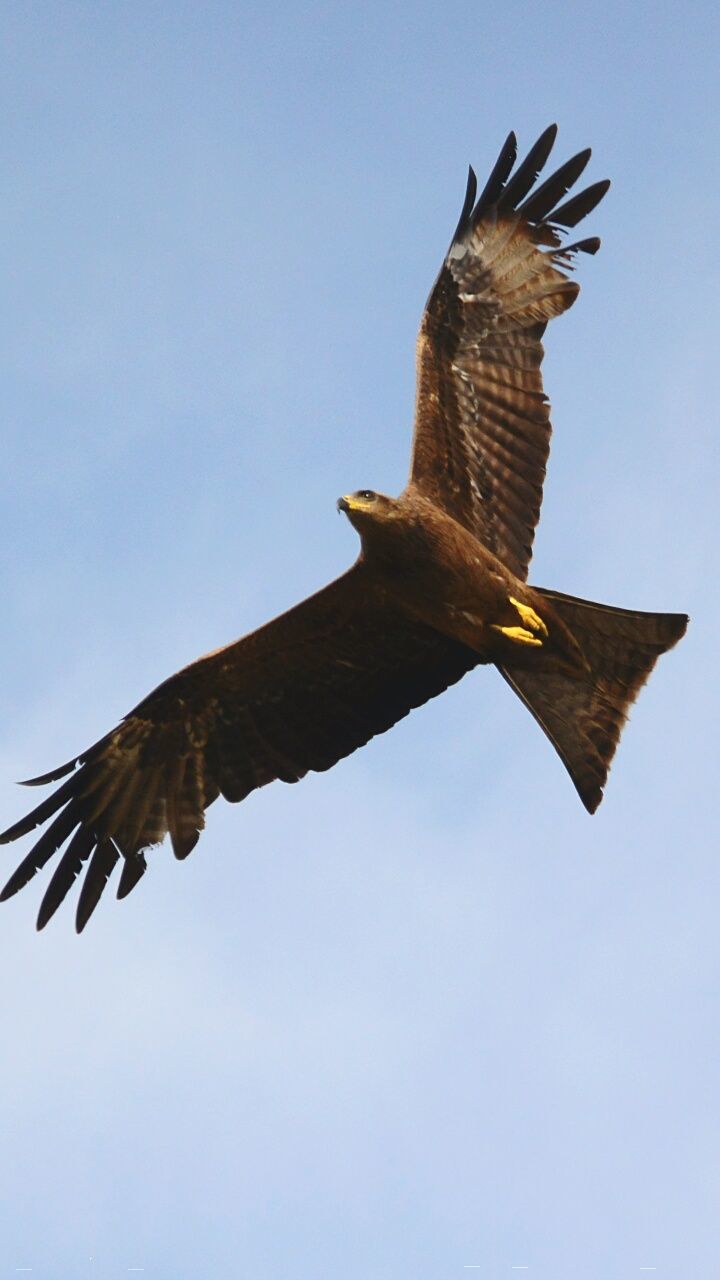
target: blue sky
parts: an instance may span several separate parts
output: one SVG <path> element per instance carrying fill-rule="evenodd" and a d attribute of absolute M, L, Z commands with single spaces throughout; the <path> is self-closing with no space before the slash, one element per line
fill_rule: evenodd
<path fill-rule="evenodd" d="M 614 186 L 587 230 L 603 235 L 602 254 L 581 264 L 581 301 L 548 332 L 546 375 L 556 429 L 532 581 L 622 606 L 687 610 L 694 619 L 684 643 L 661 663 L 631 718 L 599 815 L 588 818 L 547 741 L 494 673 L 481 671 L 327 774 L 210 810 L 206 835 L 185 865 L 160 848 L 140 889 L 122 905 L 108 897 L 79 941 L 67 909 L 38 937 L 36 885 L 2 908 L 0 1267 L 54 1278 L 120 1276 L 139 1266 L 151 1277 L 384 1280 L 528 1276 L 530 1280 L 715 1274 L 720 1266 L 717 1062 L 719 962 L 716 784 L 717 498 L 717 13 L 707 4 L 295 5 L 7 2 L 2 9 L 3 428 L 0 824 L 15 820 L 28 800 L 12 781 L 49 768 L 96 739 L 159 680 L 192 658 L 245 632 L 340 572 L 356 554 L 355 534 L 333 505 L 348 488 L 401 489 L 409 460 L 416 323 L 461 205 L 468 161 L 484 174 L 511 126 L 525 146 L 556 118 L 560 159 L 591 143 L 591 180 L 610 175 Z"/>

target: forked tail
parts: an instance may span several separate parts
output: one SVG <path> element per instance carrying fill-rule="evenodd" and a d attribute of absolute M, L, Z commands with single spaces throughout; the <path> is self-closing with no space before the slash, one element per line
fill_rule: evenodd
<path fill-rule="evenodd" d="M 505 666 L 498 669 L 534 716 L 560 755 L 586 808 L 593 814 L 601 802 L 607 775 L 628 711 L 660 656 L 682 638 L 688 622 L 686 615 L 626 611 L 535 587 L 536 592 L 547 599 L 579 644 L 590 668 L 586 675 L 536 671 Z"/>

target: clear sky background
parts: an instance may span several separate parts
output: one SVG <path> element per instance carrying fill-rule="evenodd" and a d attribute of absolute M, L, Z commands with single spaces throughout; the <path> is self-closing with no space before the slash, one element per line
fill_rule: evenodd
<path fill-rule="evenodd" d="M 468 161 L 484 176 L 511 126 L 526 147 L 552 119 L 560 123 L 559 160 L 592 143 L 591 180 L 611 176 L 614 188 L 587 226 L 604 239 L 600 256 L 580 263 L 581 301 L 547 333 L 546 385 L 554 406 L 555 437 L 532 581 L 628 607 L 689 611 L 688 638 L 661 663 L 632 716 L 599 815 L 587 817 L 550 745 L 495 673 L 481 671 L 327 774 L 212 808 L 198 850 L 181 866 L 163 846 L 136 894 L 118 905 L 109 893 L 80 940 L 67 905 L 42 936 L 34 932 L 41 882 L 1 911 L 0 1277 L 23 1267 L 54 1280 L 127 1275 L 273 1280 L 621 1279 L 655 1266 L 659 1278 L 720 1273 L 719 986 L 717 809 L 718 177 L 717 7 L 708 3 L 432 4 L 31 3 L 2 4 L 2 360 L 0 824 L 16 820 L 30 798 L 12 780 L 45 771 L 96 739 L 157 682 L 190 659 L 247 631 L 340 572 L 356 556 L 356 534 L 335 512 L 336 495 L 360 486 L 399 491 L 409 464 L 416 323 L 461 206 Z M 14 847 L 2 853 L 2 880 L 18 859 Z"/>

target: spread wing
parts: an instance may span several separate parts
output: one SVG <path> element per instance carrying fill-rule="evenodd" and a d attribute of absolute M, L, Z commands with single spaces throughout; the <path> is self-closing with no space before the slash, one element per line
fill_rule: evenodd
<path fill-rule="evenodd" d="M 539 512 L 551 430 L 548 405 L 541 380 L 542 337 L 547 321 L 572 306 L 580 287 L 567 277 L 575 252 L 595 253 L 600 243 L 595 237 L 562 247 L 561 228 L 573 227 L 595 207 L 608 189 L 609 181 L 598 182 L 559 204 L 583 171 L 590 156 L 589 149 L 576 155 L 533 191 L 533 186 L 550 153 L 558 129 L 553 125 L 543 134 L 513 174 L 517 142 L 511 133 L 478 200 L 475 174 L 470 170 L 465 202 L 456 232 L 427 304 L 418 338 L 416 422 L 410 483 L 468 528 L 522 580 L 526 577 Z"/>
<path fill-rule="evenodd" d="M 29 785 L 67 779 L 50 797 L 0 836 L 0 843 L 10 842 L 52 819 L 0 894 L 2 901 L 21 889 L 58 851 L 63 850 L 40 907 L 38 929 L 47 923 L 87 863 L 77 911 L 78 932 L 84 927 L 118 861 L 123 860 L 117 897 L 128 894 L 147 868 L 143 850 L 170 835 L 175 856 L 185 859 L 197 842 L 207 806 L 220 795 L 235 803 L 275 778 L 294 783 L 310 770 L 325 770 L 456 681 L 478 662 L 472 650 L 404 617 L 375 588 L 361 561 L 348 573 L 258 631 L 178 672 L 143 700 L 120 725 L 83 754 Z"/>

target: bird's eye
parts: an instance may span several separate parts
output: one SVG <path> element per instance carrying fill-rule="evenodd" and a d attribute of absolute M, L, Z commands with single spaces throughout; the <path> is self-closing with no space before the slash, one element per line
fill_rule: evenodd
<path fill-rule="evenodd" d="M 357 494 L 362 500 L 367 501 L 371 501 L 375 500 L 376 494 L 372 491 L 366 490 L 362 490 Z"/>

